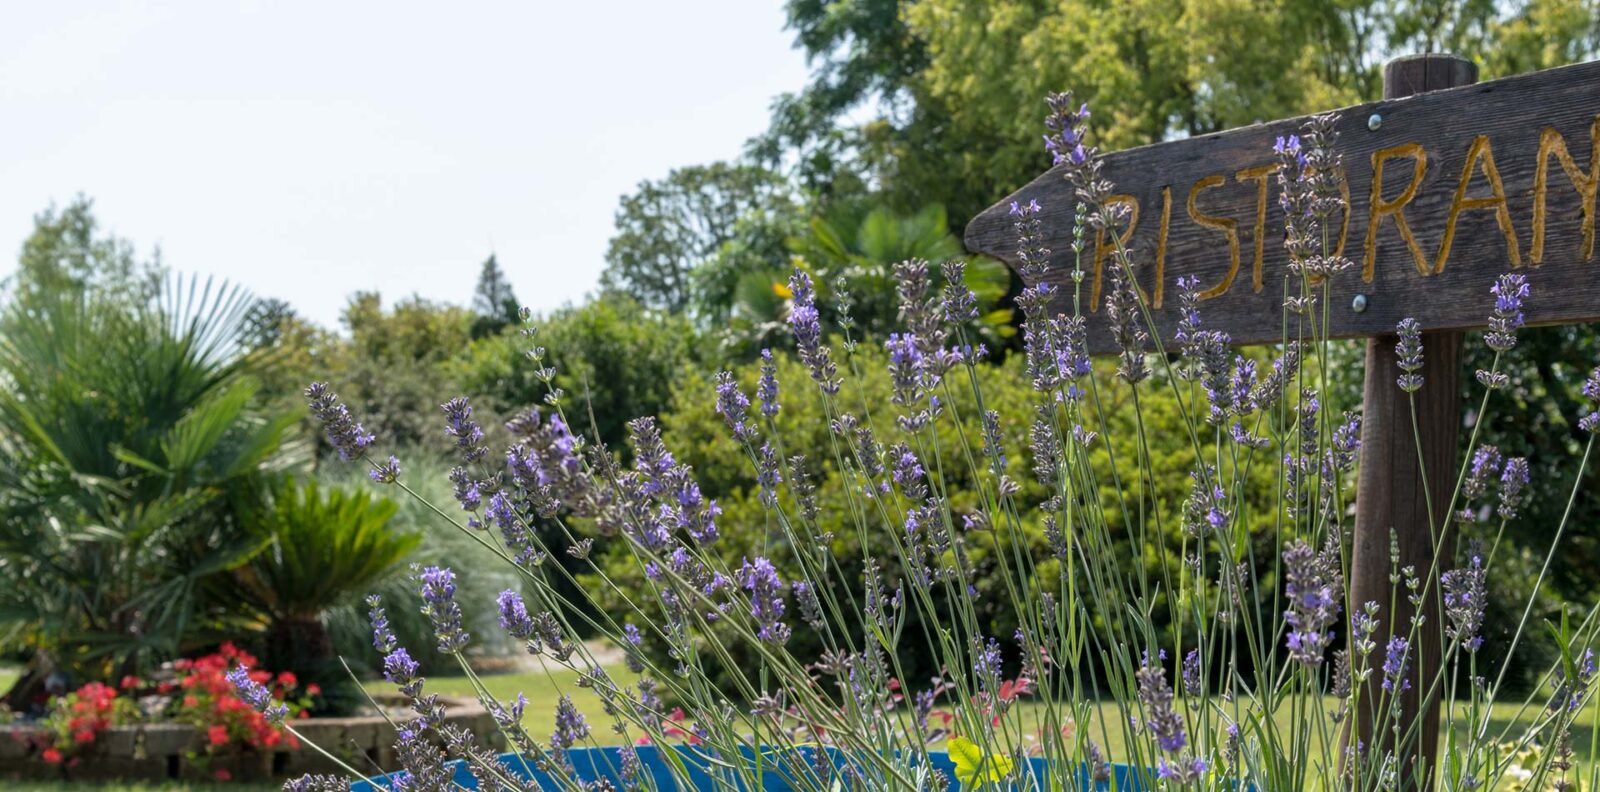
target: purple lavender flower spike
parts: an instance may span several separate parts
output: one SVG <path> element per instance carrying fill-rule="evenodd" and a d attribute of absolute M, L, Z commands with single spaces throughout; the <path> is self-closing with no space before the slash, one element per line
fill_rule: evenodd
<path fill-rule="evenodd" d="M 738 571 L 738 582 L 750 597 L 750 613 L 757 625 L 759 638 L 763 641 L 781 645 L 787 641 L 791 633 L 790 628 L 781 621 L 785 608 L 783 596 L 784 586 L 773 564 L 765 557 L 758 557 L 752 561 L 747 559 Z"/>
<path fill-rule="evenodd" d="M 551 739 L 552 748 L 558 752 L 563 752 L 588 737 L 589 729 L 585 718 L 578 710 L 569 695 L 563 695 L 558 703 Z"/>
<path fill-rule="evenodd" d="M 1136 673 L 1138 685 L 1138 698 L 1145 710 L 1145 724 L 1161 750 L 1171 753 L 1180 752 L 1186 745 L 1183 717 L 1173 709 L 1174 693 L 1166 681 L 1165 670 L 1158 659 L 1153 661 L 1147 652 L 1141 667 Z"/>
<path fill-rule="evenodd" d="M 365 600 L 369 608 L 368 614 L 373 633 L 373 640 L 374 648 L 380 653 L 386 654 L 398 647 L 398 641 L 391 627 L 380 596 L 371 595 Z"/>
<path fill-rule="evenodd" d="M 1421 332 L 1420 324 L 1413 318 L 1407 318 L 1400 321 L 1397 326 L 1398 341 L 1396 349 L 1398 367 L 1404 372 L 1397 380 L 1399 387 L 1406 392 L 1413 393 L 1421 388 L 1424 380 L 1420 372 L 1423 367 L 1423 349 L 1420 336 Z"/>
<path fill-rule="evenodd" d="M 761 353 L 760 378 L 758 382 L 757 391 L 761 414 L 769 419 L 775 417 L 780 410 L 779 399 L 779 386 L 776 376 L 776 366 L 770 349 L 763 349 Z"/>
<path fill-rule="evenodd" d="M 965 283 L 965 262 L 952 261 L 942 264 L 942 270 L 946 283 L 942 294 L 941 313 L 945 321 L 955 324 L 976 319 L 978 315 L 977 297 Z"/>
<path fill-rule="evenodd" d="M 432 623 L 440 652 L 451 654 L 459 652 L 466 647 L 470 637 L 463 627 L 463 614 L 455 598 L 455 575 L 449 568 L 429 566 L 418 574 L 419 592 L 424 603 L 421 611 Z"/>
<path fill-rule="evenodd" d="M 1458 641 L 1467 652 L 1476 652 L 1484 641 L 1480 632 L 1483 623 L 1487 600 L 1485 581 L 1486 576 L 1481 553 L 1476 548 L 1472 551 L 1469 566 L 1445 572 L 1441 577 L 1444 611 L 1449 623 L 1447 632 L 1452 641 Z"/>
<path fill-rule="evenodd" d="M 386 462 L 378 465 L 369 472 L 369 476 L 374 483 L 391 484 L 397 481 L 401 472 L 401 467 L 398 458 L 391 455 Z"/>
<path fill-rule="evenodd" d="M 454 439 L 463 464 L 468 464 L 482 458 L 487 450 L 482 429 L 472 418 L 473 411 L 466 397 L 455 397 L 439 407 L 446 417 L 445 433 Z"/>
<path fill-rule="evenodd" d="M 748 423 L 747 418 L 750 402 L 740 388 L 732 373 L 727 371 L 722 371 L 715 374 L 714 381 L 717 395 L 715 409 L 729 427 L 735 439 L 745 443 L 755 439 L 757 431 Z"/>
<path fill-rule="evenodd" d="M 233 685 L 241 699 L 259 713 L 263 714 L 268 722 L 281 724 L 288 714 L 288 709 L 286 705 L 276 702 L 267 688 L 251 678 L 249 668 L 241 664 L 233 671 L 226 675 L 229 682 Z"/>
<path fill-rule="evenodd" d="M 326 383 L 314 382 L 303 392 L 308 401 L 311 414 L 321 422 L 328 442 L 346 462 L 359 457 L 376 438 L 367 432 L 351 415 L 348 409 Z"/>
<path fill-rule="evenodd" d="M 515 590 L 505 590 L 498 596 L 499 622 L 501 626 L 509 635 L 520 640 L 528 640 L 534 633 L 536 628 L 520 595 Z"/>
<path fill-rule="evenodd" d="M 1489 321 L 1489 331 L 1485 337 L 1486 345 L 1497 352 L 1506 352 L 1515 346 L 1515 331 L 1525 323 L 1523 300 L 1530 294 L 1530 287 L 1525 276 L 1519 273 L 1508 273 L 1500 276 L 1491 290 L 1497 301 Z"/>
<path fill-rule="evenodd" d="M 1286 638 L 1291 658 L 1304 665 L 1317 666 L 1323 663 L 1325 653 L 1333 639 L 1332 625 L 1336 623 L 1341 611 L 1342 576 L 1339 570 L 1337 548 L 1331 545 L 1319 553 L 1303 540 L 1294 540 L 1284 551 L 1283 560 L 1287 582 L 1285 591 L 1288 604 L 1285 619 L 1290 627 Z"/>
<path fill-rule="evenodd" d="M 1507 458 L 1501 478 L 1499 516 L 1506 520 L 1516 519 L 1522 504 L 1526 502 L 1527 496 L 1526 487 L 1530 480 L 1529 466 L 1526 457 Z"/>
<path fill-rule="evenodd" d="M 789 286 L 792 296 L 792 304 L 789 320 L 801 361 L 806 365 L 813 379 L 828 394 L 837 394 L 842 384 L 838 379 L 836 366 L 831 359 L 831 352 L 824 342 L 819 313 L 815 303 L 815 293 L 810 276 L 797 267 L 791 277 Z"/>
<path fill-rule="evenodd" d="M 1411 683 L 1407 675 L 1409 643 L 1404 637 L 1395 636 L 1387 643 L 1385 660 L 1382 667 L 1383 675 L 1382 689 L 1395 693 L 1403 692 L 1411 688 Z"/>

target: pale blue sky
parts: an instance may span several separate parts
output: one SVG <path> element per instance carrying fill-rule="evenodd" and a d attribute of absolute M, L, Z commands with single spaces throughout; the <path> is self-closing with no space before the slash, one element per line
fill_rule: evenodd
<path fill-rule="evenodd" d="M 662 176 L 672 167 L 737 156 L 745 139 L 765 129 L 772 97 L 804 85 L 805 65 L 783 25 L 782 0 L 644 0 L 466 3 L 374 2 L 5 2 L 0 7 L 0 277 L 8 275 L 37 210 L 81 192 L 93 197 L 102 224 L 146 250 L 157 244 L 171 269 L 224 276 L 262 295 L 286 299 L 308 317 L 331 327 L 352 290 L 380 288 L 387 301 L 412 293 L 465 304 L 481 260 L 495 250 L 523 302 L 539 310 L 578 300 L 596 283 L 617 199 L 642 179 Z"/>

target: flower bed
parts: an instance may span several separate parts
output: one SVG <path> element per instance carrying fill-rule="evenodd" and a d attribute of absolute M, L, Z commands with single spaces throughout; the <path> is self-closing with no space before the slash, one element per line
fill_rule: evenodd
<path fill-rule="evenodd" d="M 323 755 L 283 739 L 270 746 L 234 745 L 223 751 L 214 751 L 213 727 L 176 723 L 148 723 L 108 726 L 98 731 L 94 740 L 71 757 L 50 761 L 44 754 L 51 749 L 35 723 L 0 724 L 0 779 L 65 779 L 80 780 L 130 779 L 150 780 L 171 779 L 267 780 L 304 774 L 335 772 L 339 768 Z M 295 730 L 354 766 L 395 766 L 393 750 L 397 729 L 381 714 L 346 717 L 308 718 L 296 722 Z M 474 700 L 440 696 L 445 709 L 444 720 L 477 733 L 493 733 L 493 721 Z M 392 697 L 380 696 L 376 701 L 387 709 Z"/>
<path fill-rule="evenodd" d="M 264 715 L 259 705 L 271 704 L 296 724 L 297 731 L 352 765 L 366 766 L 392 759 L 393 719 L 406 720 L 404 702 L 393 696 L 375 700 L 383 711 L 354 717 L 310 718 L 310 708 L 321 693 L 316 685 L 301 685 L 294 674 L 245 669 L 256 664 L 256 657 L 226 642 L 216 652 L 196 658 L 180 659 L 161 669 L 159 680 L 124 677 L 116 687 L 95 681 L 51 700 L 44 717 L 0 725 L 0 777 L 99 779 L 270 779 L 281 775 L 333 771 L 338 764 L 315 751 L 302 750 L 301 740 Z M 445 699 L 445 717 L 471 729 L 488 725 L 483 708 L 474 701 Z M 235 685 L 246 680 L 261 694 L 262 702 L 243 700 Z"/>

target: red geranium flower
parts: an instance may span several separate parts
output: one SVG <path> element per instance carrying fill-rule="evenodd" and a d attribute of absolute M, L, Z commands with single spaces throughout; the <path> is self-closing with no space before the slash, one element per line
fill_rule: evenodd
<path fill-rule="evenodd" d="M 42 751 L 41 758 L 48 763 L 57 764 L 61 762 L 63 757 L 60 751 L 54 748 L 50 748 Z"/>

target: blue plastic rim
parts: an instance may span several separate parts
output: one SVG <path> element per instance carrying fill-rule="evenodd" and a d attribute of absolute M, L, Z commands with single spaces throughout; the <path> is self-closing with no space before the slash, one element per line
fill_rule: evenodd
<path fill-rule="evenodd" d="M 621 748 L 613 747 L 601 748 L 575 748 L 568 752 L 578 776 L 585 781 L 607 780 L 620 789 Z M 714 759 L 708 754 L 692 746 L 674 746 L 669 749 L 681 759 L 695 790 L 707 792 L 728 789 L 727 776 L 713 776 Z M 636 749 L 643 771 L 653 779 L 655 788 L 665 790 L 676 789 L 676 779 L 661 753 L 663 749 L 653 746 L 641 746 Z M 1129 766 L 1113 765 L 1113 781 L 1091 785 L 1087 768 L 1078 767 L 1078 789 L 1116 790 L 1120 792 L 1140 792 L 1139 776 Z M 500 756 L 505 765 L 518 775 L 536 781 L 542 789 L 556 790 L 561 788 L 554 779 L 525 762 L 518 754 L 508 753 Z M 763 774 L 762 792 L 786 792 L 794 787 L 788 774 L 777 763 L 767 760 L 773 770 Z M 403 773 L 374 778 L 377 789 L 363 780 L 352 783 L 351 792 L 380 792 L 391 788 L 394 779 Z M 928 752 L 931 766 L 955 782 L 954 765 L 946 752 Z M 464 789 L 477 790 L 477 782 L 462 761 L 451 762 L 455 772 L 454 781 Z M 1050 763 L 1042 758 L 1032 758 L 1030 762 L 1034 787 L 1051 775 Z M 812 758 L 812 748 L 800 748 L 800 752 L 808 763 Z M 743 749 L 747 759 L 755 760 L 755 749 Z"/>

